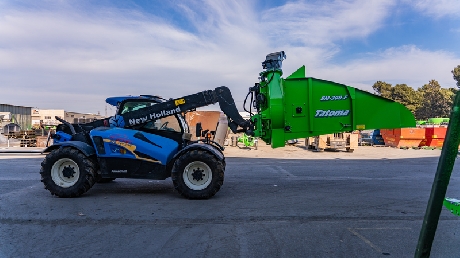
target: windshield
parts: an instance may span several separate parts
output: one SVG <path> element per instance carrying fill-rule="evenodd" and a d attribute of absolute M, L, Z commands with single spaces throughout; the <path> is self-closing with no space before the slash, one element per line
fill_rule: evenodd
<path fill-rule="evenodd" d="M 139 109 L 154 105 L 156 103 L 148 102 L 126 102 L 123 106 L 121 111 L 120 114 L 122 114 L 133 111 L 139 110 Z"/>

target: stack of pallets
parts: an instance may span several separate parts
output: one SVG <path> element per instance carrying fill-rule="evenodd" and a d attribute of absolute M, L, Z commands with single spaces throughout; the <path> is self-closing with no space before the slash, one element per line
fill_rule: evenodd
<path fill-rule="evenodd" d="M 36 135 L 34 130 L 28 130 L 24 131 L 20 131 L 20 147 L 36 147 Z"/>

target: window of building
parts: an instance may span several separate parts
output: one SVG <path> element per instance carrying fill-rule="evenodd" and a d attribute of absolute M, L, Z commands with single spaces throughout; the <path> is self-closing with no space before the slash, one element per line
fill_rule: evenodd
<path fill-rule="evenodd" d="M 47 119 L 51 119 L 51 116 L 46 116 L 43 118 Z"/>

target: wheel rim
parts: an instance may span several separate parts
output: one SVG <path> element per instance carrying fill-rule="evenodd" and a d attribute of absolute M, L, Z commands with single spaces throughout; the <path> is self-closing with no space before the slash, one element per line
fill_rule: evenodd
<path fill-rule="evenodd" d="M 195 190 L 202 190 L 209 186 L 211 182 L 212 178 L 212 172 L 210 168 L 206 163 L 199 161 L 195 161 L 190 163 L 186 166 L 184 170 L 183 177 L 185 183 L 190 189 Z"/>
<path fill-rule="evenodd" d="M 61 187 L 66 188 L 73 186 L 78 180 L 80 175 L 79 168 L 76 162 L 71 159 L 67 158 L 63 158 L 56 161 L 53 165 L 51 169 L 51 177 L 55 184 Z"/>

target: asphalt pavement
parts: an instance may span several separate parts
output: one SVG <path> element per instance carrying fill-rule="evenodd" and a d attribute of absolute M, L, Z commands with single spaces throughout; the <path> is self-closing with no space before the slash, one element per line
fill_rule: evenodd
<path fill-rule="evenodd" d="M 230 147 L 225 150 L 227 164 L 224 185 L 214 197 L 208 200 L 186 200 L 174 191 L 171 180 L 160 181 L 150 180 L 118 179 L 111 183 L 97 184 L 80 198 L 56 198 L 43 188 L 39 174 L 40 164 L 44 156 L 37 153 L 0 153 L 0 257 L 252 257 L 413 257 L 440 153 L 440 150 L 404 150 L 389 148 L 360 147 L 354 152 L 312 152 L 298 145 L 274 150 L 262 145 L 258 150 Z M 459 257 L 460 251 L 460 218 L 443 209 L 432 251 L 432 257 Z M 455 165 L 447 196 L 460 198 L 460 168 Z"/>

